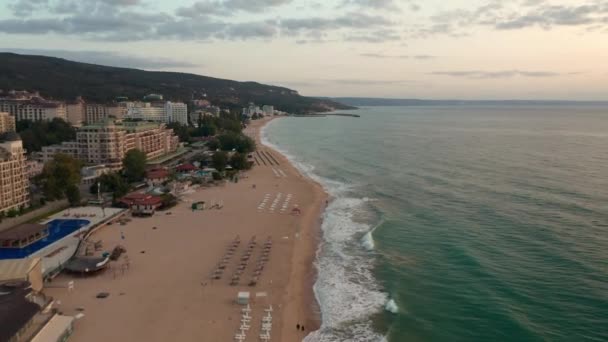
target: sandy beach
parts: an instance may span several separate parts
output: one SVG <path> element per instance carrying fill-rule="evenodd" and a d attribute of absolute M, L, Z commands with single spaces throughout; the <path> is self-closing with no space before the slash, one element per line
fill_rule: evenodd
<path fill-rule="evenodd" d="M 126 225 L 112 224 L 96 232 L 91 239 L 95 241 L 101 240 L 106 251 L 119 244 L 127 249 L 129 267 L 123 271 L 124 258 L 112 264 L 112 268 L 92 277 L 82 277 L 62 274 L 44 291 L 58 301 L 56 307 L 66 315 L 85 314 L 76 323 L 71 342 L 134 341 L 232 341 L 240 325 L 241 307 L 235 303 L 238 291 L 250 291 L 252 296 L 252 322 L 245 341 L 258 341 L 265 308 L 272 304 L 273 310 L 272 341 L 299 341 L 319 326 L 319 315 L 312 288 L 315 276 L 313 263 L 320 234 L 320 219 L 327 197 L 320 185 L 303 176 L 279 153 L 260 143 L 259 130 L 268 120 L 254 121 L 247 130 L 248 134 L 255 135 L 258 143 L 257 165 L 236 183 L 227 183 L 223 186 L 200 189 L 184 197 L 178 206 L 171 209 L 171 215 L 161 212 L 150 218 L 135 218 Z M 229 284 L 248 243 L 254 236 L 257 242 L 250 261 L 236 287 Z M 266 239 L 273 241 L 270 257 L 256 286 L 248 286 Z M 238 235 L 241 241 L 220 280 L 210 277 L 231 243 Z M 191 204 L 198 201 L 223 202 L 223 209 L 192 211 Z M 74 291 L 68 292 L 66 284 L 74 280 Z M 110 295 L 103 299 L 95 298 L 101 291 Z M 304 325 L 306 331 L 296 331 L 296 324 Z M 300 215 L 290 213 L 295 206 L 301 210 Z"/>

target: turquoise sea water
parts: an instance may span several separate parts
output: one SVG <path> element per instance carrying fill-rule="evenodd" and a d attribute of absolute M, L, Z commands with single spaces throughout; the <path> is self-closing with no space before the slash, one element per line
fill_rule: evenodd
<path fill-rule="evenodd" d="M 314 287 L 323 313 L 323 328 L 307 337 L 309 341 L 608 341 L 608 106 L 479 106 L 462 107 L 372 107 L 359 110 L 360 118 L 285 118 L 271 122 L 264 131 L 266 140 L 284 152 L 305 172 L 322 183 L 334 198 L 324 217 L 323 239 L 318 256 L 319 277 Z"/>

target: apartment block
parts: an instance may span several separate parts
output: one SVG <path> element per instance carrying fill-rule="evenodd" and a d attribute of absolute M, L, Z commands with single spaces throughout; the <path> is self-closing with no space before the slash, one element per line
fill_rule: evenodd
<path fill-rule="evenodd" d="M 17 121 L 23 120 L 40 121 L 49 121 L 58 118 L 65 120 L 67 120 L 67 113 L 66 104 L 62 102 L 46 100 L 35 93 L 18 92 L 6 97 L 0 98 L 0 112 L 6 112 L 15 117 Z"/>
<path fill-rule="evenodd" d="M 128 151 L 135 149 L 139 149 L 147 155 L 148 161 L 175 152 L 179 147 L 179 138 L 173 134 L 173 130 L 169 129 L 162 123 L 146 122 L 125 122 L 118 124 L 113 121 L 109 120 L 105 122 L 84 126 L 77 130 L 77 137 L 75 142 L 65 142 L 60 145 L 47 146 L 42 148 L 42 161 L 48 161 L 57 153 L 64 153 L 75 157 L 91 165 L 104 165 L 113 170 L 118 170 L 122 168 L 122 161 Z"/>
<path fill-rule="evenodd" d="M 0 212 L 6 213 L 12 209 L 17 210 L 21 208 L 29 207 L 30 203 L 29 194 L 29 182 L 27 172 L 25 153 L 21 140 L 17 133 L 13 132 L 7 132 L 0 135 Z"/>
<path fill-rule="evenodd" d="M 116 119 L 120 120 L 124 117 L 127 112 L 127 108 L 123 106 L 117 105 L 91 104 L 85 104 L 85 122 L 88 124 L 92 124 L 104 122 L 110 119 Z"/>
<path fill-rule="evenodd" d="M 150 103 L 136 102 L 134 103 L 130 103 L 127 109 L 126 118 L 146 121 L 161 122 L 165 123 L 176 122 L 184 124 L 188 124 L 188 109 L 186 104 L 179 102 L 156 102 Z"/>
<path fill-rule="evenodd" d="M 15 132 L 16 130 L 16 122 L 15 117 L 11 116 L 9 113 L 5 112 L 0 112 L 0 135 L 1 133 L 10 132 Z"/>

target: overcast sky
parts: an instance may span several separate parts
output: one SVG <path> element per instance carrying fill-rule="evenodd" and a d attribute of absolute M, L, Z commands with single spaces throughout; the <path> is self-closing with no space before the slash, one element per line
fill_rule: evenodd
<path fill-rule="evenodd" d="M 0 0 L 0 51 L 48 55 L 107 65 L 186 72 L 244 81 L 249 80 L 291 87 L 304 95 L 323 96 L 360 96 L 443 99 L 551 99 L 608 100 L 608 1 L 598 0 L 484 0 L 233 0 Z"/>

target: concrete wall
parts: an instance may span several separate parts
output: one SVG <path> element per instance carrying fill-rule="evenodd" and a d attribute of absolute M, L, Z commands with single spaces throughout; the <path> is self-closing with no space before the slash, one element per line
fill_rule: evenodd
<path fill-rule="evenodd" d="M 69 204 L 67 200 L 56 201 L 47 203 L 44 207 L 39 208 L 33 211 L 21 216 L 13 218 L 4 218 L 0 224 L 0 231 L 3 231 L 13 227 L 27 222 L 33 219 L 46 213 L 50 213 L 55 211 L 69 207 Z"/>

